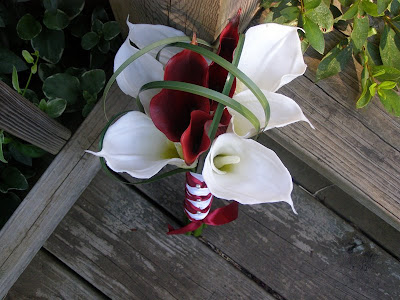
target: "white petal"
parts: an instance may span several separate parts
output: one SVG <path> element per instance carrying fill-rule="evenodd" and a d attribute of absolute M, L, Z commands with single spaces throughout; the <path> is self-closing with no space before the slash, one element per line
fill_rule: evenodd
<path fill-rule="evenodd" d="M 141 49 L 146 46 L 163 39 L 171 37 L 186 36 L 182 31 L 169 27 L 161 25 L 141 24 L 133 24 L 127 21 L 127 24 L 129 28 L 129 38 L 135 45 Z M 171 57 L 183 50 L 182 48 L 172 47 L 166 47 L 161 51 L 159 59 L 161 63 L 165 65 Z M 155 58 L 157 54 L 161 49 L 163 47 L 159 47 L 150 51 L 149 54 Z"/>
<path fill-rule="evenodd" d="M 243 139 L 231 133 L 227 133 L 218 137 L 213 144 L 209 153 L 206 158 L 202 174 L 207 185 L 213 195 L 220 198 L 228 200 L 234 200 L 242 204 L 250 204 L 269 203 L 283 201 L 289 203 L 294 211 L 292 199 L 290 195 L 293 188 L 291 177 L 288 171 L 277 156 L 273 151 L 252 140 L 247 139 Z M 226 173 L 219 174 L 213 170 L 214 159 L 220 155 L 240 156 L 240 162 L 222 168 Z"/>
<path fill-rule="evenodd" d="M 260 88 L 274 92 L 284 85 L 305 72 L 306 66 L 304 62 L 299 38 L 296 27 L 280 25 L 280 24 L 269 23 L 255 26 L 250 28 L 246 33 L 245 43 L 238 67 L 242 71 L 254 81 Z M 239 83 L 239 91 L 243 89 Z"/>
<path fill-rule="evenodd" d="M 270 106 L 270 120 L 265 130 L 277 127 L 281 127 L 300 121 L 306 121 L 314 129 L 313 125 L 310 122 L 304 115 L 298 104 L 290 98 L 280 94 L 266 91 L 267 90 L 262 90 L 268 101 Z M 246 90 L 234 96 L 233 98 L 253 112 L 259 120 L 261 128 L 265 128 L 265 116 L 263 108 L 257 99 L 250 90 Z M 231 108 L 227 108 L 232 116 L 231 122 L 228 131 L 230 132 L 234 132 L 239 136 L 246 138 L 253 136 L 257 133 L 251 123 L 244 117 Z"/>
<path fill-rule="evenodd" d="M 125 93 L 133 97 L 137 97 L 140 88 L 145 84 L 152 81 L 158 81 L 163 80 L 164 73 L 162 64 L 147 53 L 136 60 L 127 67 L 124 70 L 116 79 L 121 90 Z M 114 72 L 129 58 L 140 50 L 131 45 L 127 38 L 116 54 L 114 61 Z M 142 92 L 140 98 L 147 113 L 151 98 L 160 91 L 159 89 Z"/>
<path fill-rule="evenodd" d="M 86 151 L 97 156 L 104 157 L 108 166 L 116 172 L 125 172 L 134 177 L 139 178 L 150 178 L 161 170 L 165 165 L 170 164 L 182 167 L 188 167 L 184 162 L 184 160 L 180 159 L 173 142 L 169 141 L 164 134 L 159 131 L 148 116 L 138 111 L 134 111 L 126 114 L 109 127 L 104 138 L 103 145 L 103 149 L 97 153 Z"/>

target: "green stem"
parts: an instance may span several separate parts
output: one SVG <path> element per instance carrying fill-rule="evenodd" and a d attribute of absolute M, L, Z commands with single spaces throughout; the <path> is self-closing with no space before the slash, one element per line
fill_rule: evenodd
<path fill-rule="evenodd" d="M 32 67 L 30 73 L 30 74 L 28 78 L 28 80 L 25 87 L 23 92 L 22 95 L 23 96 L 24 96 L 29 85 L 33 74 L 32 69 Z M 38 55 L 34 64 L 35 65 L 37 65 L 39 57 Z"/>
<path fill-rule="evenodd" d="M 390 17 L 386 16 L 383 17 L 383 18 L 386 23 L 398 34 L 400 35 L 400 31 L 393 23 Z"/>

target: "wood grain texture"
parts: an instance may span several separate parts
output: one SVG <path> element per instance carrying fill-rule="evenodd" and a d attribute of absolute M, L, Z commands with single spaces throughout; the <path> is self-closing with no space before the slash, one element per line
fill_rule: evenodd
<path fill-rule="evenodd" d="M 196 31 L 197 36 L 210 42 L 215 41 L 224 27 L 226 26 L 228 19 L 234 16 L 240 7 L 242 10 L 242 15 L 240 27 L 242 30 L 246 27 L 258 9 L 259 0 L 239 0 L 235 1 L 227 0 L 204 0 L 200 1 L 186 0 L 157 0 L 153 1 L 137 0 L 110 0 L 110 2 L 115 18 L 120 24 L 124 36 L 127 36 L 128 30 L 126 24 L 126 20 L 128 15 L 131 22 L 136 23 L 159 24 L 170 26 L 178 29 L 189 35 Z"/>
<path fill-rule="evenodd" d="M 298 215 L 294 215 L 287 203 L 282 203 L 247 206 L 241 205 L 238 219 L 230 224 L 205 229 L 203 236 L 207 242 L 213 245 L 264 283 L 287 299 L 395 299 L 400 297 L 400 262 L 395 259 L 295 184 L 292 196 Z M 184 175 L 180 174 L 157 182 L 138 186 L 141 191 L 154 200 L 173 215 L 183 220 Z M 223 202 L 219 200 L 215 202 L 217 208 Z"/>
<path fill-rule="evenodd" d="M 10 88 L 8 85 L 1 81 L 0 82 L 0 128 L 19 138 L 43 149 L 53 154 L 57 154 L 65 144 L 69 138 L 71 134 L 69 130 L 55 121 L 23 97 Z"/>
<path fill-rule="evenodd" d="M 179 236 L 166 236 L 167 223 L 177 226 L 175 222 L 169 218 L 135 191 L 100 172 L 72 208 L 45 244 L 45 248 L 109 297 L 115 299 L 273 299 L 270 295 L 218 255 L 194 238 L 183 235 Z"/>
<path fill-rule="evenodd" d="M 76 200 L 85 189 L 100 168 L 99 159 L 92 155 L 84 154 L 86 149 L 97 149 L 98 138 L 107 121 L 104 116 L 102 103 L 100 101 L 72 138 L 62 150 L 26 197 L 0 232 L 0 299 L 6 293 L 62 219 Z M 115 85 L 108 95 L 107 103 L 112 103 L 107 110 L 110 115 L 126 110 L 133 102 L 130 97 L 125 96 Z"/>
<path fill-rule="evenodd" d="M 40 250 L 6 296 L 4 300 L 42 299 L 108 299 L 104 295 L 90 285 L 54 257 L 44 250 Z"/>

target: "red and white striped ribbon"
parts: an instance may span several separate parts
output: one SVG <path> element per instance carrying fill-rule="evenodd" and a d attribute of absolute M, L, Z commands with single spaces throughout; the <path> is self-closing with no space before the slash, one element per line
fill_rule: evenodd
<path fill-rule="evenodd" d="M 186 175 L 185 200 L 184 205 L 184 210 L 186 214 L 191 221 L 195 221 L 202 220 L 207 216 L 210 211 L 211 206 L 213 197 L 204 180 L 202 175 L 197 173 L 187 172 Z"/>

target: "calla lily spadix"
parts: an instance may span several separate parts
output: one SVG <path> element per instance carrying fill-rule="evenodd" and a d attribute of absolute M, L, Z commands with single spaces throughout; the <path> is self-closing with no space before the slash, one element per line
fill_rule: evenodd
<path fill-rule="evenodd" d="M 291 196 L 293 186 L 290 174 L 274 152 L 253 140 L 247 138 L 258 134 L 252 123 L 238 112 L 228 107 L 225 111 L 219 124 L 219 130 L 213 144 L 207 134 L 215 112 L 216 104 L 207 98 L 180 91 L 164 89 L 154 89 L 141 92 L 140 97 L 145 113 L 129 112 L 108 128 L 103 143 L 103 149 L 94 155 L 104 157 L 108 166 L 116 172 L 125 172 L 136 178 L 150 178 L 158 172 L 168 163 L 182 168 L 191 168 L 196 165 L 200 154 L 209 151 L 205 159 L 202 173 L 194 175 L 199 184 L 210 190 L 211 194 L 220 198 L 246 204 L 270 203 L 283 201 L 289 204 L 295 212 Z M 232 98 L 251 111 L 258 119 L 263 130 L 287 125 L 299 121 L 306 121 L 313 127 L 295 101 L 276 92 L 281 87 L 304 73 L 306 68 L 301 51 L 297 28 L 275 24 L 263 24 L 250 28 L 247 32 L 238 68 L 250 78 L 261 90 L 268 100 L 270 108 L 270 121 L 266 124 L 264 109 L 255 95 L 240 81 L 234 82 L 229 94 Z M 135 60 L 117 76 L 117 83 L 123 92 L 136 98 L 143 84 L 163 80 L 191 83 L 221 92 L 225 83 L 228 72 L 215 63 L 209 64 L 201 55 L 189 50 L 169 47 L 153 50 Z M 161 25 L 133 24 L 128 22 L 129 35 L 117 53 L 114 63 L 114 70 L 118 69 L 125 61 L 142 48 L 167 37 L 183 36 L 183 32 Z M 233 52 L 239 40 L 238 32 L 239 14 L 223 30 L 217 54 L 232 62 Z M 215 221 L 216 213 L 208 217 L 207 222 Z M 236 209 L 231 207 L 224 210 L 224 213 Z M 156 53 L 161 50 L 158 61 Z M 189 209 L 195 209 L 195 202 Z"/>
<path fill-rule="evenodd" d="M 290 196 L 293 186 L 290 174 L 286 168 L 274 152 L 253 140 L 249 139 L 243 139 L 232 133 L 227 133 L 218 137 L 213 144 L 209 153 L 206 158 L 202 174 L 207 185 L 213 195 L 228 200 L 234 200 L 242 204 L 251 204 L 270 203 L 284 201 L 291 205 L 294 212 L 293 202 Z"/>

